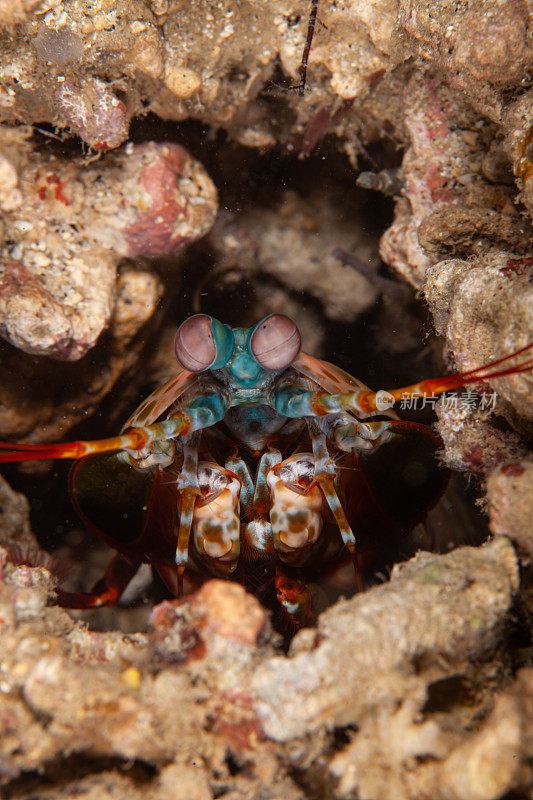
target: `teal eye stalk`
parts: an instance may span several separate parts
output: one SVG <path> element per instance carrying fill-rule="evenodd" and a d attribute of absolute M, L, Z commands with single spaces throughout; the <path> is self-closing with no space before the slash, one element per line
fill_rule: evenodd
<path fill-rule="evenodd" d="M 234 337 L 231 328 L 227 325 L 205 314 L 196 314 L 185 321 L 178 329 L 175 340 L 175 351 L 177 359 L 184 368 L 191 372 L 202 372 L 209 369 L 218 369 L 224 366 L 230 359 L 234 349 Z"/>

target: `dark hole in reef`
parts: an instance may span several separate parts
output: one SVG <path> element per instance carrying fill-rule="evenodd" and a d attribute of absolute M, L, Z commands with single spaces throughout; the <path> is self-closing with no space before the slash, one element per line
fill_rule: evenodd
<path fill-rule="evenodd" d="M 527 595 L 518 594 L 509 616 L 509 651 L 512 655 L 512 665 L 513 673 L 524 667 L 533 667 L 533 609 L 528 601 Z M 533 565 L 525 563 L 521 567 L 521 585 L 528 586 L 532 584 L 533 572 Z"/>
<path fill-rule="evenodd" d="M 344 727 L 340 727 L 334 728 L 333 733 L 332 743 L 334 751 L 340 751 L 350 744 L 354 735 L 358 731 L 357 726 L 353 725 L 351 725 Z"/>
<path fill-rule="evenodd" d="M 356 173 L 334 138 L 327 135 L 308 158 L 300 159 L 279 147 L 263 152 L 234 143 L 222 132 L 215 132 L 198 122 L 168 123 L 150 114 L 132 122 L 131 141 L 158 141 L 179 142 L 202 162 L 218 188 L 221 213 L 237 221 L 251 209 L 268 212 L 275 210 L 288 189 L 302 202 L 319 190 L 331 206 L 352 218 L 376 244 L 393 217 L 393 199 L 355 186 Z M 436 356 L 431 324 L 426 308 L 407 287 L 402 302 L 382 291 L 374 306 L 349 322 L 328 318 L 316 294 L 284 288 L 289 300 L 314 315 L 323 327 L 323 357 L 351 373 L 373 388 L 392 388 L 443 373 L 444 367 Z M 182 281 L 167 309 L 166 321 L 177 325 L 189 314 L 199 309 L 233 325 L 249 325 L 257 321 L 253 315 L 264 294 L 283 288 L 278 278 L 270 274 L 250 274 L 235 264 L 232 280 L 230 272 L 217 273 L 219 250 L 210 236 L 190 247 L 181 260 Z M 85 591 L 103 574 L 110 552 L 93 534 L 83 530 L 67 498 L 68 464 L 56 462 L 48 474 L 22 475 L 15 468 L 8 470 L 14 486 L 31 497 L 33 529 L 46 549 L 55 550 L 74 562 L 86 577 Z M 90 420 L 69 433 L 68 438 L 100 438 L 117 433 L 124 418 L 154 387 L 148 375 L 135 397 L 130 397 L 126 374 Z M 79 614 L 97 629 L 121 628 L 126 631 L 144 628 L 151 605 L 169 594 L 157 577 L 151 586 L 140 591 L 136 609 L 104 609 Z M 456 479 L 452 499 L 442 501 L 451 513 L 439 521 L 441 543 L 436 548 L 446 550 L 458 516 L 468 529 L 468 540 L 481 540 L 485 531 Z M 382 139 L 367 149 L 370 162 L 361 157 L 361 170 L 396 168 L 402 153 L 385 130 Z M 87 151 L 79 139 L 56 134 L 51 126 L 36 126 L 34 136 L 41 146 L 65 157 Z M 281 88 L 273 86 L 262 99 L 279 113 L 290 113 Z M 158 337 L 141 331 L 139 337 L 146 337 L 145 350 L 148 359 Z M 426 412 L 416 412 L 415 420 L 431 424 L 432 417 Z M 66 373 L 85 366 L 59 365 Z M 383 264 L 379 269 L 381 276 L 392 277 Z M 105 333 L 96 347 L 107 347 Z M 88 363 L 95 359 L 93 351 L 86 358 Z M 162 277 L 168 280 L 162 264 Z M 130 398 L 126 407 L 123 396 Z M 414 419 L 409 411 L 405 418 Z"/>
<path fill-rule="evenodd" d="M 217 799 L 225 796 L 232 788 L 226 783 L 222 782 L 217 782 L 211 781 L 210 787 L 213 795 L 214 800 L 219 800 Z"/>
<path fill-rule="evenodd" d="M 14 800 L 22 795 L 33 797 L 37 800 L 42 797 L 43 791 L 68 791 L 68 797 L 75 797 L 77 792 L 76 784 L 99 774 L 116 772 L 122 776 L 126 775 L 135 789 L 141 788 L 152 780 L 158 771 L 152 764 L 141 760 L 130 761 L 114 757 L 93 757 L 75 754 L 68 756 L 62 756 L 47 763 L 45 771 L 26 772 L 3 787 L 2 800 Z M 31 794 L 34 790 L 36 795 Z"/>
<path fill-rule="evenodd" d="M 242 767 L 241 766 L 230 751 L 228 751 L 225 758 L 225 763 L 228 769 L 229 774 L 233 777 L 242 771 Z"/>
<path fill-rule="evenodd" d="M 468 703 L 470 696 L 470 688 L 468 683 L 462 675 L 452 675 L 433 682 L 428 686 L 427 693 L 427 699 L 422 709 L 422 713 L 432 714 L 438 712 L 449 712 L 455 705 Z"/>

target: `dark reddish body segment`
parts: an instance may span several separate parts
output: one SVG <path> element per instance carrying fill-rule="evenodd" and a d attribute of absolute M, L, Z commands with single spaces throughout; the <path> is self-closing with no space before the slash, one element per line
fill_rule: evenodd
<path fill-rule="evenodd" d="M 284 595 L 292 594 L 301 600 L 306 591 L 312 593 L 299 618 L 291 620 L 295 624 L 311 624 L 317 612 L 342 594 L 352 594 L 381 568 L 411 554 L 405 537 L 438 500 L 447 483 L 447 472 L 439 466 L 436 456 L 441 441 L 425 426 L 412 423 L 396 422 L 396 433 L 391 442 L 370 455 L 337 454 L 338 494 L 357 539 L 355 571 L 351 555 L 343 544 L 334 516 L 324 501 L 322 508 L 324 529 L 320 539 L 310 547 L 303 564 L 285 564 L 273 553 L 268 556 L 243 543 L 237 571 L 231 576 L 274 608 L 282 586 Z M 77 512 L 88 527 L 118 553 L 109 564 L 105 577 L 89 594 L 58 591 L 58 603 L 66 607 L 87 608 L 117 601 L 141 563 L 150 563 L 158 571 L 172 593 L 177 594 L 175 551 L 181 501 L 175 487 L 173 467 L 151 473 L 138 472 L 119 460 L 116 454 L 90 456 L 75 463 L 70 476 L 71 497 Z M 190 565 L 186 573 L 187 584 L 194 588 L 213 576 L 193 547 L 190 551 Z M 222 445 L 206 435 L 205 452 L 214 453 L 223 463 L 225 450 L 231 449 L 231 441 Z M 310 449 L 304 433 L 296 441 L 283 443 L 285 454 Z M 249 455 L 252 467 L 255 459 Z"/>

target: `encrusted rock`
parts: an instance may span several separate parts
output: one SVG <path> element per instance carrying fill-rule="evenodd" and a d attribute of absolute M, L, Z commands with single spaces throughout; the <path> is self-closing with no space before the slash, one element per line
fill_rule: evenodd
<path fill-rule="evenodd" d="M 487 392 L 479 394 L 471 390 L 463 395 L 441 399 L 435 406 L 438 419 L 435 427 L 443 442 L 445 448 L 442 454 L 442 460 L 449 468 L 464 472 L 476 473 L 482 476 L 486 475 L 497 466 L 523 458 L 527 453 L 527 448 L 516 433 L 500 430 L 491 419 L 492 413 L 498 409 L 497 396 Z"/>
<path fill-rule="evenodd" d="M 128 139 L 129 118 L 125 104 L 121 102 L 104 82 L 96 78 L 88 78 L 81 80 L 61 81 L 55 88 L 50 90 L 51 115 L 62 120 L 70 131 L 80 136 L 88 145 L 96 150 L 114 149 Z M 63 49 L 59 58 L 76 60 L 70 54 L 66 54 Z M 76 48 L 76 39 L 73 46 Z"/>
<path fill-rule="evenodd" d="M 382 257 L 418 288 L 424 285 L 426 269 L 438 262 L 438 254 L 448 252 L 452 249 L 471 249 L 481 236 L 488 239 L 527 246 L 528 228 L 510 202 L 512 192 L 507 184 L 489 184 L 483 174 L 484 140 L 491 130 L 488 122 L 486 132 L 477 125 L 472 108 L 445 85 L 426 76 L 415 73 L 405 88 L 405 120 L 411 141 L 403 161 L 404 195 L 397 203 L 394 222 L 381 240 Z"/>
<path fill-rule="evenodd" d="M 456 749 L 446 762 L 442 770 L 442 782 L 439 795 L 447 800 L 489 800 L 503 796 L 517 783 L 522 767 L 521 760 L 516 758 L 517 751 L 520 751 L 524 733 L 524 724 L 530 724 L 529 714 L 524 714 L 521 698 L 505 694 L 497 699 L 494 709 L 480 731 Z"/>
<path fill-rule="evenodd" d="M 25 496 L 14 491 L 0 475 L 0 544 L 4 547 L 12 547 L 19 548 L 23 551 L 25 547 L 36 547 L 36 541 L 31 530 L 29 515 L 29 502 Z"/>
<path fill-rule="evenodd" d="M 462 548 L 446 556 L 420 555 L 396 573 L 390 583 L 337 605 L 320 616 L 318 632 L 305 631 L 294 639 L 289 659 L 274 658 L 262 665 L 255 673 L 253 685 L 257 698 L 256 706 L 265 732 L 278 741 L 287 741 L 326 726 L 330 728 L 357 724 L 376 707 L 391 708 L 419 682 L 412 668 L 415 662 L 433 658 L 435 653 L 457 663 L 467 652 L 472 660 L 487 653 L 498 640 L 502 623 L 518 587 L 517 562 L 511 545 L 503 538 L 481 549 Z M 476 574 L 472 583 L 469 576 Z"/>
<path fill-rule="evenodd" d="M 533 495 L 533 460 L 515 460 L 505 464 L 492 472 L 488 481 L 487 488 L 491 529 L 494 533 L 508 536 L 514 541 L 521 552 L 533 557 L 533 528 L 531 520 L 531 499 Z"/>
<path fill-rule="evenodd" d="M 4 157 L 11 157 L 21 195 L 19 207 L 4 216 L 5 235 L 10 243 L 3 248 L 0 278 L 0 329 L 8 340 L 26 352 L 69 360 L 79 359 L 89 350 L 108 323 L 113 311 L 117 263 L 122 256 L 156 257 L 175 253 L 208 230 L 216 213 L 216 191 L 201 166 L 179 145 L 150 144 L 127 148 L 105 164 L 86 168 L 80 162 L 64 161 L 50 157 L 44 164 L 22 133 L 7 130 Z M 161 293 L 161 288 L 154 279 L 151 286 L 145 283 L 144 301 L 149 311 L 141 314 L 137 328 L 150 316 Z M 4 193 L 10 195 L 14 187 L 12 174 L 4 171 L 8 184 Z"/>
<path fill-rule="evenodd" d="M 457 259 L 441 262 L 430 269 L 424 291 L 433 312 L 437 330 L 445 336 L 453 352 L 460 370 L 469 370 L 525 347 L 533 341 L 533 293 L 529 281 L 533 271 L 533 258 L 520 257 L 508 252 L 490 250 L 475 262 Z M 499 379 L 494 384 L 500 394 L 511 402 L 521 415 L 533 419 L 533 380 L 529 372 Z"/>
<path fill-rule="evenodd" d="M 81 158 L 62 159 L 49 154 L 44 159 L 24 128 L 2 128 L 3 157 L 0 163 L 0 195 L 3 206 L 3 246 L 0 253 L 0 333 L 11 343 L 27 353 L 79 364 L 55 367 L 53 381 L 47 362 L 22 355 L 5 346 L 0 348 L 3 379 L 0 391 L 0 436 L 21 436 L 33 430 L 36 438 L 58 438 L 78 421 L 87 416 L 117 381 L 123 371 L 136 363 L 144 344 L 137 335 L 141 327 L 162 314 L 163 279 L 149 262 L 162 257 L 174 257 L 209 229 L 217 209 L 216 190 L 202 167 L 179 145 L 150 143 L 127 147 L 88 166 Z M 119 262 L 125 257 L 146 259 L 144 264 L 124 264 L 119 271 Z"/>
<path fill-rule="evenodd" d="M 451 74 L 458 73 L 472 81 L 500 84 L 514 83 L 533 60 L 533 50 L 527 36 L 528 20 L 528 9 L 510 0 L 483 0 L 482 6 L 479 2 L 469 2 L 458 8 L 447 4 L 436 5 L 427 0 L 400 0 L 400 19 L 404 28 L 413 38 L 420 54 L 425 58 L 435 62 Z"/>

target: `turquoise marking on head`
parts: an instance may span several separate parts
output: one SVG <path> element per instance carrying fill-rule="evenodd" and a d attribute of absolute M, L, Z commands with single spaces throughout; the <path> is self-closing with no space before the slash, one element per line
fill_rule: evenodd
<path fill-rule="evenodd" d="M 210 364 L 209 369 L 217 369 L 222 367 L 227 364 L 231 357 L 235 346 L 233 330 L 226 324 L 222 323 L 215 318 L 211 317 L 211 331 L 216 349 L 216 355 L 212 363 Z"/>
<path fill-rule="evenodd" d="M 262 383 L 268 374 L 268 370 L 261 366 L 257 360 L 250 353 L 248 347 L 248 342 L 250 333 L 253 329 L 238 328 L 233 329 L 234 339 L 234 349 L 232 354 L 225 365 L 227 373 L 232 380 L 243 388 L 252 388 L 256 387 Z"/>

